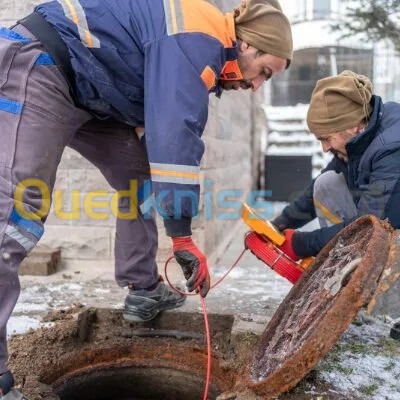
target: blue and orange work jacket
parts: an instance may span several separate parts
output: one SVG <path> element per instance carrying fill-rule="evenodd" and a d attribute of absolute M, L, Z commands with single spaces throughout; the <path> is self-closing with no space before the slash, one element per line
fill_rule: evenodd
<path fill-rule="evenodd" d="M 40 5 L 34 10 L 45 18 L 58 32 L 68 48 L 74 75 L 77 103 L 92 111 L 99 118 L 114 118 L 135 127 L 144 126 L 154 194 L 159 197 L 164 216 L 180 216 L 188 220 L 198 212 L 199 185 L 199 168 L 205 145 L 201 139 L 208 115 L 209 92 L 220 93 L 218 79 L 241 79 L 241 74 L 237 62 L 238 52 L 235 34 L 233 13 L 224 14 L 207 2 L 199 0 L 59 0 Z M 181 210 L 176 210 L 176 193 L 179 193 Z"/>

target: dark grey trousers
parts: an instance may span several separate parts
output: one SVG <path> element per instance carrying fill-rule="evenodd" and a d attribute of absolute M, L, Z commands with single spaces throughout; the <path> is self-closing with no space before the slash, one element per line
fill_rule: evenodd
<path fill-rule="evenodd" d="M 150 180 L 149 165 L 146 150 L 137 137 L 132 127 L 120 123 L 95 120 L 90 114 L 74 105 L 65 79 L 57 67 L 44 59 L 44 63 L 37 60 L 46 51 L 30 32 L 20 25 L 13 30 L 24 37 L 0 38 L 0 374 L 7 370 L 6 325 L 19 296 L 20 288 L 18 269 L 21 262 L 42 236 L 46 214 L 37 220 L 22 220 L 15 210 L 18 204 L 14 202 L 15 189 L 19 183 L 28 179 L 40 179 L 52 190 L 58 165 L 65 147 L 70 146 L 98 167 L 112 187 L 117 190 L 129 190 L 131 180 L 137 180 L 140 187 L 144 180 Z M 158 275 L 155 259 L 157 248 L 157 228 L 153 218 L 145 219 L 139 210 L 137 219 L 117 219 L 115 253 L 116 260 L 115 267 L 116 282 L 121 286 L 133 285 L 139 287 L 146 287 L 155 283 Z M 38 213 L 42 207 L 42 195 L 38 188 L 30 185 L 24 192 L 22 203 L 27 212 Z M 129 212 L 129 198 L 122 198 L 120 202 L 120 212 Z"/>

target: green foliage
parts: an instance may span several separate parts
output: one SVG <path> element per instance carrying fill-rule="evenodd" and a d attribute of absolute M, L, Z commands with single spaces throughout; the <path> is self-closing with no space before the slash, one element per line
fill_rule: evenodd
<path fill-rule="evenodd" d="M 334 31 L 344 32 L 342 37 L 348 37 L 358 33 L 366 34 L 368 38 L 375 42 L 382 40 L 388 40 L 393 43 L 396 50 L 400 53 L 400 0 L 360 0 L 359 7 L 356 8 L 348 7 L 346 15 L 343 22 L 337 24 L 332 27 Z"/>
<path fill-rule="evenodd" d="M 372 385 L 365 386 L 361 386 L 358 390 L 362 393 L 369 396 L 375 395 L 374 394 L 379 388 L 380 387 L 376 384 L 372 384 Z"/>
<path fill-rule="evenodd" d="M 379 348 L 382 349 L 385 355 L 398 356 L 400 355 L 400 343 L 397 341 L 393 339 L 384 337 L 383 339 L 382 337 L 379 343 Z"/>

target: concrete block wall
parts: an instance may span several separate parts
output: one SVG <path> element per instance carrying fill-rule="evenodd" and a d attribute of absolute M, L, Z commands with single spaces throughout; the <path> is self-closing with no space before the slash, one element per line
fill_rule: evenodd
<path fill-rule="evenodd" d="M 218 193 L 222 190 L 242 190 L 242 195 L 234 198 L 235 202 L 244 199 L 253 186 L 258 167 L 259 154 L 258 149 L 259 137 L 264 121 L 260 106 L 262 101 L 261 94 L 256 95 L 248 92 L 225 93 L 220 100 L 214 96 L 210 96 L 209 121 L 203 137 L 206 145 L 206 150 L 202 163 L 202 180 L 212 180 L 212 186 L 206 189 L 212 192 L 213 216 L 210 220 L 204 218 L 204 205 L 202 193 L 200 217 L 192 223 L 194 238 L 209 258 L 211 265 L 223 251 L 239 224 L 240 220 L 218 220 L 217 212 L 233 210 L 220 208 L 217 203 Z M 108 201 L 114 192 L 97 169 L 72 149 L 67 148 L 58 169 L 55 190 L 61 190 L 63 195 L 62 207 L 64 212 L 71 211 L 72 190 L 80 190 L 79 202 L 81 211 L 79 220 L 67 220 L 58 218 L 54 212 L 54 203 L 46 224 L 46 231 L 40 243 L 52 247 L 62 247 L 62 258 L 64 263 L 83 267 L 98 264 L 112 267 L 113 261 L 115 226 L 115 218 L 108 209 L 100 209 L 95 211 L 109 213 L 108 217 L 100 220 L 90 219 L 83 211 L 83 202 L 87 193 L 93 190 L 105 190 L 109 193 L 108 198 L 99 198 L 95 201 Z M 10 1 L 0 0 L 0 25 L 7 26 L 14 24 L 16 20 L 28 14 L 39 1 L 14 0 Z M 161 263 L 170 252 L 170 240 L 165 236 L 162 221 L 158 220 L 160 240 L 158 259 Z M 236 1 L 225 1 L 214 1 L 226 12 Z"/>

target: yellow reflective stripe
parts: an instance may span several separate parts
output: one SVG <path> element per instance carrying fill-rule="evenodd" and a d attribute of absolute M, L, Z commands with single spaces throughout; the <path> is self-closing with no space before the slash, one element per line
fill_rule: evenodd
<path fill-rule="evenodd" d="M 176 14 L 175 4 L 175 0 L 169 0 L 169 2 L 171 13 L 172 25 L 173 33 L 177 33 L 178 32 L 178 28 Z"/>
<path fill-rule="evenodd" d="M 336 216 L 321 203 L 316 199 L 314 198 L 313 200 L 316 207 L 318 207 L 326 218 L 331 222 L 334 224 L 337 224 L 342 222 L 342 219 L 341 219 Z"/>
<path fill-rule="evenodd" d="M 91 48 L 93 47 L 93 43 L 91 35 L 89 31 L 85 29 L 85 34 L 87 47 Z"/>
<path fill-rule="evenodd" d="M 80 25 L 78 16 L 76 10 L 70 0 L 63 0 L 66 2 L 72 17 L 73 22 L 77 25 Z M 87 47 L 91 48 L 92 46 L 93 48 L 93 43 L 92 38 L 90 33 L 86 28 L 82 28 L 84 31 L 86 42 L 85 40 Z"/>
<path fill-rule="evenodd" d="M 169 171 L 156 169 L 152 169 L 150 170 L 152 175 L 157 175 L 173 177 L 178 177 L 190 179 L 199 179 L 200 174 L 196 173 L 194 173 L 175 171 Z"/>
<path fill-rule="evenodd" d="M 89 48 L 100 48 L 100 42 L 98 38 L 94 35 L 92 35 L 89 29 L 84 10 L 78 0 L 58 0 L 61 4 L 63 8 L 65 15 L 73 21 L 76 25 L 78 29 L 81 41 Z"/>
<path fill-rule="evenodd" d="M 168 35 L 172 35 L 184 31 L 184 20 L 182 12 L 182 7 L 181 0 L 163 0 L 165 16 L 166 26 Z"/>
<path fill-rule="evenodd" d="M 77 25 L 79 25 L 79 20 L 78 16 L 74 7 L 70 1 L 71 0 L 64 0 L 66 3 L 72 18 L 73 22 Z"/>

